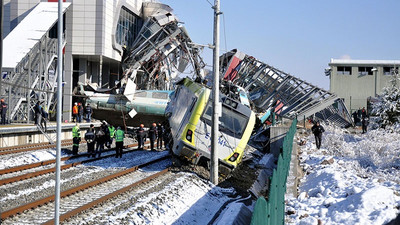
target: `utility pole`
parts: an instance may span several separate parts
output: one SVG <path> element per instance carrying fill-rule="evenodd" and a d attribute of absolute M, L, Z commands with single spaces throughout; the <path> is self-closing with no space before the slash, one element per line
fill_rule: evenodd
<path fill-rule="evenodd" d="M 54 224 L 57 225 L 59 224 L 59 219 L 60 197 L 60 175 L 61 171 L 60 167 L 61 159 L 61 130 L 62 122 L 61 124 L 62 118 L 62 85 L 63 63 L 63 50 L 62 52 L 63 44 L 63 0 L 58 0 L 58 27 L 57 34 L 58 42 L 57 75 L 57 113 L 56 117 L 57 127 L 56 153 L 56 175 L 55 198 L 55 213 Z"/>
<path fill-rule="evenodd" d="M 219 115 L 221 111 L 221 105 L 219 102 L 219 31 L 220 27 L 219 26 L 220 6 L 219 0 L 215 0 L 214 3 L 215 3 L 213 7 L 214 11 L 214 35 L 213 68 L 213 79 L 214 83 L 212 91 L 213 105 L 212 129 L 211 136 L 212 140 L 211 147 L 211 159 L 210 180 L 211 182 L 216 185 L 218 184 L 218 143 L 219 121 Z"/>

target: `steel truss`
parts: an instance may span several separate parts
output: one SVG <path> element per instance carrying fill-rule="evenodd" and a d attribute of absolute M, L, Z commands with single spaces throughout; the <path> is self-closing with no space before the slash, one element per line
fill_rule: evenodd
<path fill-rule="evenodd" d="M 233 50 L 221 56 L 221 74 L 223 79 L 231 81 L 247 90 L 257 112 L 262 113 L 268 110 L 273 111 L 282 116 L 302 119 L 314 116 L 318 119 L 333 122 L 339 126 L 346 127 L 353 124 L 349 113 L 342 100 L 338 96 L 282 71 L 236 50 Z"/>
<path fill-rule="evenodd" d="M 8 104 L 10 121 L 16 122 L 29 123 L 33 120 L 33 108 L 37 101 L 42 102 L 42 106 L 46 106 L 48 110 L 55 107 L 56 100 L 54 97 L 54 91 L 56 83 L 57 47 L 58 47 L 57 38 L 50 38 L 48 31 L 34 46 L 24 58 L 19 62 L 15 68 L 9 69 L 4 69 L 7 75 L 3 81 L 3 87 L 0 94 L 3 99 L 4 97 Z"/>
<path fill-rule="evenodd" d="M 179 22 L 171 12 L 167 11 L 161 11 L 156 14 L 151 16 L 146 20 L 135 41 L 132 48 L 126 50 L 126 55 L 122 61 L 124 72 L 124 78 L 121 83 L 122 88 L 130 79 L 135 83 L 137 89 L 167 90 L 171 89 L 170 82 L 178 73 L 182 73 L 190 63 L 193 66 L 195 75 L 200 75 L 205 65 L 199 54 L 203 48 L 192 44 L 191 40 L 184 27 L 180 26 Z"/>

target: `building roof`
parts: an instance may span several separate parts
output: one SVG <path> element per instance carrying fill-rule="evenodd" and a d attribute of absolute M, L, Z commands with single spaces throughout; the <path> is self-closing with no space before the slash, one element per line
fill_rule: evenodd
<path fill-rule="evenodd" d="M 387 66 L 394 65 L 400 65 L 400 60 L 363 60 L 345 59 L 331 59 L 329 65 L 389 65 Z"/>
<path fill-rule="evenodd" d="M 3 69 L 8 70 L 16 68 L 18 64 L 29 52 L 35 45 L 58 20 L 58 3 L 54 2 L 40 2 L 5 38 L 4 37 L 3 44 Z M 63 12 L 64 13 L 71 3 L 63 2 Z"/>

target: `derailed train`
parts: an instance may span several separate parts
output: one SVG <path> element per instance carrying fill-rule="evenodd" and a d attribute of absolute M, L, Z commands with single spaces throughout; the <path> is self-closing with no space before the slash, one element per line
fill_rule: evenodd
<path fill-rule="evenodd" d="M 194 164 L 201 164 L 206 166 L 210 159 L 211 143 L 212 102 L 211 89 L 202 83 L 198 83 L 188 78 L 184 78 L 175 84 L 175 91 L 148 90 L 137 90 L 132 101 L 129 101 L 121 95 L 102 93 L 97 93 L 94 91 L 84 91 L 80 93 L 86 95 L 86 103 L 90 104 L 95 111 L 96 118 L 108 121 L 115 125 L 124 125 L 137 126 L 141 123 L 150 124 L 154 122 L 168 120 L 169 124 L 170 136 L 170 146 L 172 153 L 185 159 Z M 220 92 L 220 101 L 222 105 L 218 137 L 218 154 L 220 169 L 224 174 L 228 174 L 232 169 L 236 168 L 241 161 L 247 144 L 251 136 L 256 119 L 255 114 L 251 109 L 247 96 L 244 90 L 236 86 L 224 85 Z M 132 119 L 126 116 L 133 111 L 135 112 Z M 80 90 L 84 90 L 83 86 Z"/>
<path fill-rule="evenodd" d="M 211 89 L 203 84 L 197 83 L 189 79 L 185 78 L 176 84 L 176 88 L 167 107 L 166 112 L 168 116 L 173 140 L 172 151 L 175 155 L 185 158 L 194 164 L 208 165 L 211 153 L 212 105 Z M 228 87 L 229 91 L 220 93 L 220 101 L 222 104 L 222 114 L 219 120 L 218 143 L 218 155 L 220 171 L 224 174 L 229 174 L 232 169 L 236 168 L 242 160 L 246 146 L 251 136 L 256 119 L 255 114 L 250 108 L 245 93 L 236 87 Z"/>

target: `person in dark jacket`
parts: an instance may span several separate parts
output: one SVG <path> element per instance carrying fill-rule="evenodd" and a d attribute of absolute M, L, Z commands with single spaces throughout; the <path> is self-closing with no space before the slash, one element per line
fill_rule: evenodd
<path fill-rule="evenodd" d="M 84 137 L 87 143 L 87 147 L 88 155 L 89 159 L 92 155 L 94 159 L 95 157 L 95 149 L 94 151 L 95 145 L 95 134 L 94 125 L 92 124 L 90 124 L 90 127 L 85 134 L 85 137 Z"/>
<path fill-rule="evenodd" d="M 367 117 L 367 112 L 364 106 L 362 109 L 362 119 L 368 118 Z"/>
<path fill-rule="evenodd" d="M 36 125 L 40 125 L 41 124 L 42 116 L 42 106 L 40 105 L 40 101 L 37 101 L 34 107 L 35 119 L 35 123 Z"/>
<path fill-rule="evenodd" d="M 368 120 L 368 118 L 366 117 L 364 118 L 362 118 L 362 132 L 363 134 L 367 132 Z"/>
<path fill-rule="evenodd" d="M 354 125 L 357 126 L 358 120 L 357 111 L 354 111 L 352 114 L 354 122 Z"/>
<path fill-rule="evenodd" d="M 156 140 L 157 134 L 157 128 L 156 123 L 153 123 L 149 130 L 149 135 L 150 143 L 151 151 L 155 150 L 154 147 L 154 141 Z"/>
<path fill-rule="evenodd" d="M 170 138 L 171 132 L 171 130 L 168 122 L 166 121 L 168 120 L 165 120 L 162 125 L 164 129 L 163 134 L 164 145 L 165 149 L 169 149 L 169 144 L 171 141 L 171 136 Z"/>
<path fill-rule="evenodd" d="M 0 106 L 1 120 L 1 124 L 4 125 L 6 124 L 6 116 L 7 108 L 7 104 L 6 104 L 4 99 L 1 99 L 0 102 Z"/>
<path fill-rule="evenodd" d="M 99 158 L 104 149 L 104 145 L 108 139 L 107 140 L 105 130 L 108 130 L 108 128 L 104 128 L 102 125 L 96 133 L 95 139 L 96 141 L 96 150 L 94 155 L 98 155 Z"/>
<path fill-rule="evenodd" d="M 91 122 L 91 118 L 92 112 L 93 112 L 91 107 L 89 103 L 88 103 L 85 109 L 86 119 L 86 120 L 88 123 Z"/>
<path fill-rule="evenodd" d="M 105 145 L 107 148 L 111 148 L 110 144 L 109 146 L 110 138 L 110 130 L 108 125 L 106 121 L 102 121 L 102 123 L 101 127 L 103 130 L 105 134 L 105 140 L 106 138 Z"/>
<path fill-rule="evenodd" d="M 83 110 L 84 112 L 83 107 L 81 103 L 78 103 L 78 114 L 77 119 L 78 117 L 78 123 L 81 123 L 83 118 Z"/>
<path fill-rule="evenodd" d="M 164 128 L 161 123 L 158 123 L 157 128 L 157 149 L 162 149 L 163 136 L 164 132 Z"/>
<path fill-rule="evenodd" d="M 143 124 L 140 124 L 140 126 L 138 130 L 137 131 L 137 136 L 138 146 L 138 150 L 143 150 L 144 144 L 144 139 L 145 135 L 144 126 Z"/>
<path fill-rule="evenodd" d="M 40 126 L 45 129 L 44 130 L 46 133 L 47 129 L 47 123 L 48 113 L 42 105 L 41 110 L 41 117 Z"/>
<path fill-rule="evenodd" d="M 323 132 L 325 132 L 324 128 L 320 125 L 319 121 L 317 121 L 313 127 L 311 129 L 315 137 L 317 149 L 320 149 L 321 145 L 322 135 Z"/>

